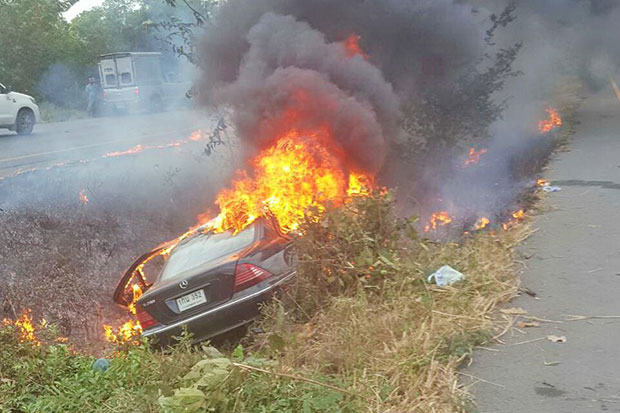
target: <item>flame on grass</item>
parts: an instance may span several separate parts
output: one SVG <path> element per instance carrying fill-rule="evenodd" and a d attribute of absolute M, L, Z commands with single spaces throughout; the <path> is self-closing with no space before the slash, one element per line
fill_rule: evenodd
<path fill-rule="evenodd" d="M 515 211 L 510 214 L 511 218 L 507 221 L 502 223 L 502 227 L 505 231 L 511 228 L 516 224 L 521 221 L 525 219 L 525 213 L 523 209 L 520 209 Z"/>
<path fill-rule="evenodd" d="M 33 320 L 32 313 L 30 309 L 26 309 L 22 314 L 22 315 L 15 320 L 11 320 L 6 318 L 1 321 L 4 326 L 12 326 L 16 327 L 19 332 L 20 337 L 19 340 L 22 343 L 26 342 L 30 342 L 38 347 L 41 343 L 36 336 L 35 326 Z M 46 321 L 42 319 L 41 324 L 43 327 L 47 325 Z"/>
<path fill-rule="evenodd" d="M 89 199 L 86 193 L 86 191 L 87 190 L 83 189 L 79 192 L 79 199 L 83 205 L 85 205 L 89 203 Z"/>
<path fill-rule="evenodd" d="M 59 162 L 43 168 L 38 168 L 36 167 L 19 170 L 9 175 L 0 177 L 0 181 L 9 178 L 17 177 L 17 176 L 28 173 L 42 170 L 47 171 L 66 166 L 73 166 L 79 164 L 85 165 L 98 159 L 107 158 L 112 158 L 138 154 L 150 150 L 172 148 L 177 148 L 185 145 L 191 142 L 200 142 L 205 136 L 202 131 L 198 130 L 193 132 L 188 139 L 174 141 L 168 144 L 160 145 L 151 145 L 145 146 L 141 145 L 137 145 L 129 149 L 121 151 L 110 152 L 100 156 L 100 158 L 65 161 Z"/>
<path fill-rule="evenodd" d="M 481 230 L 488 226 L 490 223 L 490 219 L 486 217 L 482 217 L 478 219 L 474 225 L 474 230 Z"/>
<path fill-rule="evenodd" d="M 478 164 L 482 155 L 486 153 L 487 153 L 487 149 L 481 149 L 477 152 L 473 147 L 469 149 L 468 156 L 464 163 L 464 166 L 468 166 L 474 164 Z"/>
<path fill-rule="evenodd" d="M 106 341 L 117 345 L 132 344 L 136 344 L 139 342 L 137 339 L 142 332 L 142 327 L 138 321 L 131 320 L 126 322 L 119 328 L 115 330 L 112 326 L 108 325 L 104 325 L 104 333 Z"/>
<path fill-rule="evenodd" d="M 540 178 L 538 180 L 537 178 L 537 183 L 536 183 L 538 187 L 544 187 L 549 185 L 549 181 L 545 180 L 547 179 Z"/>
<path fill-rule="evenodd" d="M 554 108 L 550 107 L 546 109 L 548 115 L 548 119 L 543 120 L 538 123 L 538 129 L 540 133 L 547 133 L 552 131 L 555 129 L 560 127 L 563 123 L 562 119 L 558 113 Z"/>
<path fill-rule="evenodd" d="M 127 343 L 136 344 L 140 342 L 136 339 L 142 332 L 142 328 L 139 321 L 131 319 L 123 324 L 117 329 L 109 325 L 104 325 L 104 334 L 106 341 L 116 345 L 129 344 Z M 142 289 L 138 283 L 131 284 L 132 300 L 128 307 L 129 312 L 134 315 L 136 315 L 136 303 L 143 293 Z M 142 277 L 141 269 L 139 273 Z M 142 263 L 142 267 L 146 263 Z"/>
<path fill-rule="evenodd" d="M 198 130 L 193 132 L 188 139 L 180 140 L 171 142 L 171 143 L 159 145 L 145 145 L 139 144 L 129 149 L 122 151 L 118 151 L 106 153 L 102 158 L 107 158 L 138 154 L 148 150 L 153 150 L 180 147 L 187 144 L 191 142 L 197 142 L 203 139 L 203 135 L 202 131 Z"/>
<path fill-rule="evenodd" d="M 424 231 L 428 233 L 432 230 L 436 230 L 439 227 L 444 226 L 451 223 L 453 219 L 447 211 L 440 211 L 432 213 L 428 223 L 424 226 Z"/>

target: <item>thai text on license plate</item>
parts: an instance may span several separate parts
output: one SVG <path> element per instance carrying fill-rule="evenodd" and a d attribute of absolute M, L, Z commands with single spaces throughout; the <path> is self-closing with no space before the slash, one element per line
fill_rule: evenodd
<path fill-rule="evenodd" d="M 181 297 L 176 300 L 178 308 L 180 312 L 190 309 L 206 302 L 206 297 L 204 292 L 205 291 L 201 289 Z"/>

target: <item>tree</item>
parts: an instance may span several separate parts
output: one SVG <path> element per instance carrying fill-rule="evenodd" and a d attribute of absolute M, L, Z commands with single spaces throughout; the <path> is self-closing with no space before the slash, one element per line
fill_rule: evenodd
<path fill-rule="evenodd" d="M 0 81 L 10 85 L 16 90 L 38 96 L 37 85 L 41 76 L 54 64 L 61 62 L 74 65 L 80 53 L 80 43 L 70 30 L 70 26 L 63 18 L 61 13 L 67 10 L 77 0 L 0 0 Z"/>
<path fill-rule="evenodd" d="M 218 5 L 218 0 L 163 0 L 163 2 L 171 7 L 163 12 L 155 7 L 151 7 L 151 12 L 153 15 L 150 27 L 154 32 L 157 38 L 168 45 L 175 54 L 180 57 L 184 57 L 194 65 L 198 65 L 198 60 L 195 55 L 196 33 L 212 16 L 213 10 Z M 173 8 L 179 13 L 172 14 L 170 8 Z"/>
<path fill-rule="evenodd" d="M 405 104 L 405 117 L 402 125 L 410 138 L 405 147 L 399 149 L 400 153 L 414 157 L 424 152 L 449 151 L 462 152 L 462 144 L 469 144 L 471 140 L 482 141 L 487 138 L 487 129 L 492 123 L 500 118 L 506 106 L 506 101 L 497 102 L 495 99 L 496 93 L 502 90 L 507 79 L 521 74 L 513 69 L 513 64 L 522 46 L 519 42 L 504 48 L 495 49 L 494 37 L 498 29 L 507 25 L 516 19 L 515 11 L 516 7 L 515 3 L 510 3 L 500 15 L 490 15 L 491 26 L 486 32 L 486 42 L 487 50 L 475 66 L 470 67 L 450 88 L 423 88 Z M 424 150 L 420 151 L 419 136 L 425 137 Z"/>
<path fill-rule="evenodd" d="M 76 36 L 84 45 L 86 49 L 81 62 L 86 65 L 96 65 L 98 55 L 112 52 L 131 51 L 152 51 L 156 46 L 146 24 L 149 20 L 147 7 L 144 2 L 131 0 L 107 0 L 101 6 L 82 13 L 75 18 L 71 24 L 72 29 Z"/>

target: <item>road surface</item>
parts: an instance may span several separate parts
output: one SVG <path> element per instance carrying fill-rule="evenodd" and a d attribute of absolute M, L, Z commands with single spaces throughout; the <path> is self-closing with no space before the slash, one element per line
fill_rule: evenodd
<path fill-rule="evenodd" d="M 474 352 L 474 364 L 463 373 L 479 378 L 471 388 L 477 404 L 477 411 L 484 413 L 517 412 L 577 412 L 620 411 L 620 104 L 609 90 L 584 100 L 578 114 L 580 121 L 569 152 L 558 154 L 546 176 L 552 183 L 563 188 L 560 192 L 549 194 L 545 204 L 550 210 L 538 216 L 534 224 L 539 229 L 522 247 L 525 269 L 522 275 L 522 287 L 528 288 L 537 294 L 537 299 L 525 294 L 510 303 L 508 307 L 522 307 L 530 315 L 563 323 L 547 322 L 536 328 L 522 328 L 522 333 L 515 330 L 503 337 L 507 344 Z M 616 316 L 575 321 L 566 321 L 568 315 L 597 316 Z M 547 335 L 564 336 L 567 340 L 562 345 L 545 339 Z M 471 378 L 463 381 L 471 385 Z"/>
<path fill-rule="evenodd" d="M 117 117 L 105 117 L 56 123 L 36 124 L 34 133 L 29 136 L 19 136 L 5 129 L 0 129 L 0 177 L 10 176 L 20 170 L 36 167 L 45 167 L 61 162 L 96 158 L 110 152 L 127 150 L 137 145 L 163 145 L 188 138 L 193 131 L 202 128 L 210 128 L 213 120 L 202 112 L 186 110 L 188 111 L 172 111 L 154 114 L 140 114 Z"/>

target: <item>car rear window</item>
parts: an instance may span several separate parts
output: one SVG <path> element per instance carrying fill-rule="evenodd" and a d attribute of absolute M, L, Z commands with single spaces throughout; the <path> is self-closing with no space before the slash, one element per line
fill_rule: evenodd
<path fill-rule="evenodd" d="M 132 78 L 131 73 L 127 72 L 123 72 L 125 73 L 121 73 L 120 77 L 122 85 L 123 84 L 127 84 L 132 83 Z"/>
<path fill-rule="evenodd" d="M 107 74 L 105 77 L 105 81 L 107 85 L 115 85 L 116 83 L 116 76 L 113 74 Z"/>
<path fill-rule="evenodd" d="M 230 231 L 217 234 L 210 233 L 196 236 L 185 242 L 174 249 L 164 267 L 160 276 L 160 281 L 172 278 L 179 274 L 198 267 L 217 258 L 223 257 L 250 245 L 254 240 L 256 230 L 255 226 L 251 226 L 234 236 Z"/>

